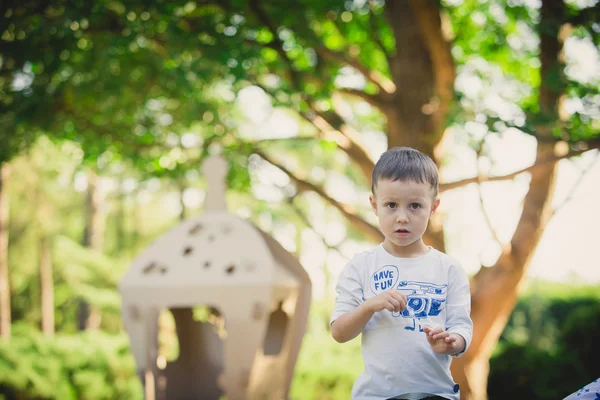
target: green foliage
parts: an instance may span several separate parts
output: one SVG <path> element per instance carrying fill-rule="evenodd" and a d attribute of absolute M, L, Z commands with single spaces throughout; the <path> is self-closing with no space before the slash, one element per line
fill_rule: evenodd
<path fill-rule="evenodd" d="M 563 285 L 555 285 L 549 284 L 550 288 L 536 288 L 534 292 L 526 295 L 519 301 L 504 332 L 491 362 L 488 389 L 490 400 L 509 398 L 523 398 L 541 400 L 547 400 L 563 398 L 600 376 L 600 366 L 597 361 L 600 357 L 600 345 L 596 338 L 600 336 L 600 301 L 598 287 L 567 288 Z"/>
<path fill-rule="evenodd" d="M 600 349 L 597 338 L 600 337 L 600 302 L 596 302 L 586 306 L 575 309 L 572 308 L 568 310 L 568 315 L 564 322 L 564 327 L 561 333 L 560 342 L 564 352 L 570 354 L 577 360 L 579 369 L 582 370 L 581 379 L 584 380 L 588 377 L 588 381 L 600 377 L 600 366 L 597 364 L 600 359 Z"/>
<path fill-rule="evenodd" d="M 128 338 L 124 335 L 113 336 L 98 332 L 89 332 L 76 335 L 67 335 L 59 334 L 53 337 L 45 337 L 25 326 L 15 326 L 13 337 L 8 341 L 0 341 L 0 392 L 9 400 L 93 400 L 97 399 L 114 400 L 133 400 L 142 398 L 141 385 L 135 373 L 135 366 L 129 350 Z"/>
<path fill-rule="evenodd" d="M 355 380 L 363 369 L 363 363 L 359 337 L 341 345 L 334 341 L 328 329 L 331 307 L 330 302 L 319 302 L 312 305 L 308 332 L 303 339 L 303 343 L 295 371 L 290 398 L 300 400 L 344 400 L 348 398 Z"/>
<path fill-rule="evenodd" d="M 363 366 L 360 347 L 360 338 L 355 339 L 343 345 L 336 343 L 327 332 L 311 333 L 305 336 L 301 353 L 295 372 L 293 386 L 291 392 L 291 398 L 302 400 L 306 399 L 325 400 L 347 399 L 354 383 Z"/>
<path fill-rule="evenodd" d="M 587 383 L 581 381 L 578 374 L 580 369 L 572 369 L 573 365 L 570 360 L 564 359 L 562 354 L 552 354 L 522 345 L 512 344 L 504 349 L 502 353 L 494 357 L 491 361 L 491 368 L 488 383 L 489 400 L 510 398 L 537 399 L 560 399 Z"/>

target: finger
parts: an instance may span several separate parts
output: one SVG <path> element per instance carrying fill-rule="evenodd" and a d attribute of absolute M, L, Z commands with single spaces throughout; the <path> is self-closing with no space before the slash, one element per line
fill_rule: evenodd
<path fill-rule="evenodd" d="M 402 293 L 398 291 L 392 291 L 391 293 L 393 297 L 397 299 L 402 302 L 406 303 L 407 300 L 405 295 Z"/>
<path fill-rule="evenodd" d="M 402 295 L 398 296 L 399 295 L 395 295 L 394 298 L 397 302 L 398 301 L 401 312 L 402 311 L 406 308 L 407 304 L 406 298 Z M 397 292 L 396 294 L 398 294 Z"/>
<path fill-rule="evenodd" d="M 392 298 L 390 298 L 386 300 L 391 305 L 393 309 L 389 311 L 396 312 L 400 310 L 400 305 L 398 301 Z"/>
<path fill-rule="evenodd" d="M 436 334 L 431 337 L 435 340 L 437 340 L 444 339 L 450 336 L 448 332 L 443 332 Z"/>
<path fill-rule="evenodd" d="M 388 301 L 397 308 L 400 306 L 400 302 L 396 299 L 392 297 L 388 300 Z"/>
<path fill-rule="evenodd" d="M 426 326 L 428 327 L 423 327 L 423 328 L 426 338 L 430 345 L 432 345 L 436 342 L 435 341 L 431 335 L 430 337 L 430 332 L 432 332 L 433 328 Z"/>
<path fill-rule="evenodd" d="M 433 329 L 429 334 L 431 336 L 437 335 L 438 334 L 442 332 L 444 332 L 444 330 L 443 329 L 438 327 L 438 328 Z"/>
<path fill-rule="evenodd" d="M 401 302 L 401 309 L 402 311 L 406 309 L 407 307 L 407 303 L 406 299 L 403 299 Z"/>
<path fill-rule="evenodd" d="M 448 343 L 453 343 L 457 341 L 457 338 L 455 336 L 451 335 L 450 335 L 444 339 Z"/>
<path fill-rule="evenodd" d="M 385 309 L 386 309 L 391 312 L 394 312 L 395 308 L 393 304 L 389 301 L 387 301 L 384 305 Z"/>

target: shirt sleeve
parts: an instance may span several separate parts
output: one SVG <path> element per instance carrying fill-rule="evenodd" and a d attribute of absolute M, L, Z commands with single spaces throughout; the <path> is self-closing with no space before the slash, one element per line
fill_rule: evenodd
<path fill-rule="evenodd" d="M 600 398 L 600 377 L 589 384 L 585 386 L 573 393 L 564 398 L 563 400 L 594 400 Z"/>
<path fill-rule="evenodd" d="M 469 280 L 466 274 L 460 265 L 456 263 L 449 268 L 449 284 L 447 300 L 447 309 L 446 330 L 461 335 L 465 340 L 465 350 L 455 356 L 459 357 L 468 349 L 472 339 L 473 325 L 470 315 L 471 309 L 471 301 Z"/>
<path fill-rule="evenodd" d="M 356 267 L 356 256 L 346 265 L 340 274 L 338 280 L 336 287 L 336 299 L 334 309 L 331 317 L 330 324 L 332 324 L 337 318 L 346 313 L 351 311 L 360 305 L 364 300 L 364 294 L 360 276 Z"/>

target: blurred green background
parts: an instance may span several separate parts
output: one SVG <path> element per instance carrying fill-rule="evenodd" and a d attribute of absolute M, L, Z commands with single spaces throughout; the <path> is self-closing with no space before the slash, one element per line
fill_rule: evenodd
<path fill-rule="evenodd" d="M 372 164 L 387 147 L 410 145 L 432 156 L 440 168 L 442 204 L 424 240 L 458 259 L 472 278 L 474 341 L 467 355 L 454 361 L 453 372 L 465 399 L 560 399 L 600 376 L 600 270 L 596 255 L 600 166 L 597 162 L 600 144 L 600 10 L 597 0 L 491 0 L 217 1 L 2 1 L 0 10 L 0 399 L 142 399 L 142 392 L 120 316 L 120 300 L 115 286 L 134 257 L 150 242 L 187 217 L 202 213 L 207 186 L 199 167 L 207 155 L 221 153 L 229 165 L 227 198 L 230 211 L 255 223 L 300 259 L 313 281 L 313 300 L 309 323 L 291 389 L 290 399 L 346 400 L 362 366 L 359 338 L 343 345 L 333 342 L 328 327 L 337 276 L 351 255 L 382 240 L 368 202 Z M 178 351 L 169 312 L 161 316 L 160 354 L 172 360 Z"/>

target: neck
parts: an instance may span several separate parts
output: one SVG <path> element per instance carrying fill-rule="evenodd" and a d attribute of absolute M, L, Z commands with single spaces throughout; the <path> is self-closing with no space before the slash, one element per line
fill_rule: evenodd
<path fill-rule="evenodd" d="M 426 254 L 430 251 L 429 247 L 424 244 L 422 240 L 420 240 L 408 246 L 398 246 L 386 240 L 383 244 L 384 249 L 389 253 L 397 257 L 408 258 L 413 258 L 421 256 Z"/>

